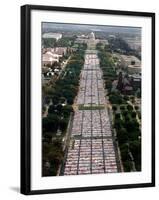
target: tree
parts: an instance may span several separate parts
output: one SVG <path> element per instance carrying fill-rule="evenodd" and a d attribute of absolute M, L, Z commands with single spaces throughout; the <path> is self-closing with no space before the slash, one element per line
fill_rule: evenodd
<path fill-rule="evenodd" d="M 113 111 L 116 111 L 117 110 L 117 106 L 113 105 L 112 107 Z"/>
<path fill-rule="evenodd" d="M 71 97 L 68 97 L 67 101 L 69 105 L 72 105 L 73 103 L 73 97 L 69 96 Z"/>
<path fill-rule="evenodd" d="M 60 96 L 54 95 L 52 98 L 52 102 L 55 106 L 56 105 L 58 104 L 60 100 Z"/>
<path fill-rule="evenodd" d="M 115 51 L 116 52 L 120 52 L 121 53 L 122 52 L 128 54 L 133 52 L 131 51 L 133 51 L 125 41 L 121 38 L 117 37 L 118 38 L 111 38 L 108 40 L 111 50 Z"/>
<path fill-rule="evenodd" d="M 61 104 L 65 103 L 66 99 L 67 98 L 61 97 L 60 99 L 60 103 L 63 103 Z"/>
<path fill-rule="evenodd" d="M 51 114 L 49 114 L 45 119 L 44 117 L 42 123 L 43 127 L 43 131 L 46 132 L 53 132 L 57 131 L 59 120 L 58 116 L 54 114 L 49 115 Z"/>
<path fill-rule="evenodd" d="M 128 140 L 128 134 L 126 129 L 124 128 L 122 128 L 118 130 L 117 133 L 118 140 L 120 144 L 126 143 Z"/>
<path fill-rule="evenodd" d="M 105 88 L 109 90 L 110 91 L 112 87 L 112 81 L 108 79 L 108 80 L 105 81 Z"/>
<path fill-rule="evenodd" d="M 68 122 L 68 120 L 66 119 L 61 119 L 59 123 L 59 127 L 62 132 L 66 130 Z"/>
<path fill-rule="evenodd" d="M 51 114 L 55 113 L 56 107 L 55 105 L 50 105 L 48 111 L 49 114 Z"/>
<path fill-rule="evenodd" d="M 138 90 L 136 94 L 138 98 L 141 98 L 141 90 Z"/>
<path fill-rule="evenodd" d="M 125 110 L 125 106 L 121 105 L 120 108 L 120 110 L 123 110 L 121 111 Z"/>
<path fill-rule="evenodd" d="M 42 108 L 43 114 L 46 110 L 46 106 L 44 105 L 43 104 Z"/>
<path fill-rule="evenodd" d="M 135 98 L 136 97 L 132 96 L 130 98 L 133 104 L 135 102 Z"/>
<path fill-rule="evenodd" d="M 130 144 L 130 150 L 135 157 L 139 155 L 141 155 L 141 141 L 139 140 L 133 140 L 135 141 L 131 141 Z"/>
<path fill-rule="evenodd" d="M 59 103 L 56 107 L 57 112 L 59 113 L 63 112 L 62 111 L 63 106 L 60 104 Z"/>
<path fill-rule="evenodd" d="M 134 158 L 135 164 L 135 166 L 138 172 L 139 171 L 141 170 L 141 141 L 139 140 L 135 140 L 131 142 L 130 143 L 130 150 Z"/>
<path fill-rule="evenodd" d="M 132 166 L 131 161 L 127 160 L 128 161 L 123 162 L 124 170 L 126 172 L 130 172 L 132 168 Z"/>
<path fill-rule="evenodd" d="M 129 100 L 129 97 L 125 95 L 123 98 L 126 102 L 127 101 Z"/>
<path fill-rule="evenodd" d="M 133 110 L 133 106 L 129 105 L 127 105 L 127 110 L 132 111 Z"/>
<path fill-rule="evenodd" d="M 141 112 L 138 112 L 138 116 L 140 120 L 141 118 Z"/>
<path fill-rule="evenodd" d="M 121 104 L 122 102 L 122 96 L 118 94 L 111 94 L 109 97 L 110 102 L 113 104 Z"/>
<path fill-rule="evenodd" d="M 135 130 L 130 132 L 129 130 L 128 134 L 130 141 L 138 140 L 140 135 L 141 135 L 141 133 L 139 129 L 138 128 L 136 129 Z"/>
<path fill-rule="evenodd" d="M 54 92 L 53 89 L 45 85 L 46 86 L 42 86 L 42 90 L 44 95 L 45 95 L 45 97 L 46 99 L 48 95 L 49 96 L 53 95 Z"/>
<path fill-rule="evenodd" d="M 134 119 L 130 121 L 125 121 L 125 126 L 126 128 L 129 133 L 134 131 L 138 129 L 139 127 L 139 125 L 136 119 Z"/>
<path fill-rule="evenodd" d="M 69 117 L 71 112 L 73 112 L 73 110 L 72 106 L 68 105 L 65 105 L 62 110 L 63 115 L 67 118 L 68 117 Z"/>
<path fill-rule="evenodd" d="M 72 46 L 74 42 L 74 38 L 72 37 L 64 37 L 60 39 L 57 41 L 57 46 L 60 47 L 71 47 Z"/>
<path fill-rule="evenodd" d="M 122 113 L 125 118 L 128 114 L 128 111 L 124 110 Z"/>
<path fill-rule="evenodd" d="M 43 132 L 43 136 L 46 140 L 47 138 L 49 142 L 50 140 L 50 143 L 53 136 L 55 134 L 51 132 Z"/>
<path fill-rule="evenodd" d="M 123 79 L 122 72 L 120 72 L 118 77 L 118 81 L 117 88 L 118 90 L 122 91 L 123 87 Z"/>
<path fill-rule="evenodd" d="M 123 126 L 123 121 L 121 119 L 115 118 L 114 126 L 116 129 L 117 130 L 121 129 Z"/>
<path fill-rule="evenodd" d="M 135 111 L 131 113 L 132 118 L 136 118 L 136 112 Z"/>
<path fill-rule="evenodd" d="M 120 117 L 120 113 L 116 113 L 115 115 L 115 119 L 120 119 L 121 115 Z"/>
<path fill-rule="evenodd" d="M 135 110 L 138 110 L 139 108 L 139 106 L 135 106 Z"/>
<path fill-rule="evenodd" d="M 51 47 L 52 48 L 56 46 L 56 39 L 52 38 L 43 38 L 42 41 L 44 48 L 50 48 Z"/>
<path fill-rule="evenodd" d="M 53 176 L 57 175 L 57 172 L 59 168 L 59 166 L 62 161 L 64 157 L 63 146 L 62 148 L 62 143 L 61 139 L 54 139 L 52 142 L 52 143 L 47 144 L 43 143 L 43 149 L 42 147 L 43 155 L 43 176 Z M 47 163 L 49 164 L 49 168 L 48 165 L 45 164 Z"/>
<path fill-rule="evenodd" d="M 126 115 L 125 118 L 125 122 L 131 121 L 130 120 L 130 119 L 129 115 Z"/>
<path fill-rule="evenodd" d="M 121 154 L 122 156 L 122 160 L 125 161 L 129 159 L 128 152 L 128 147 L 127 143 L 123 143 L 125 144 L 121 144 L 120 147 Z"/>

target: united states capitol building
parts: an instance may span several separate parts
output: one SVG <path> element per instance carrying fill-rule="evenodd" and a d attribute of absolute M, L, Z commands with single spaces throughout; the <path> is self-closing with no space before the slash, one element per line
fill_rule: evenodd
<path fill-rule="evenodd" d="M 87 45 L 95 45 L 100 42 L 100 43 L 107 44 L 108 44 L 108 41 L 106 40 L 100 40 L 95 37 L 95 33 L 93 32 L 92 32 L 87 35 L 82 34 L 82 35 L 77 36 L 77 38 L 75 42 L 76 43 L 87 43 Z"/>

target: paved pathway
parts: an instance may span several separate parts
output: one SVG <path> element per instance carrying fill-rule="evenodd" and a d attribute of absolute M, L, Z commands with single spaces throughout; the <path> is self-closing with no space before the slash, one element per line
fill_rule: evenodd
<path fill-rule="evenodd" d="M 97 51 L 93 50 L 87 50 L 85 56 L 85 61 L 83 69 L 81 72 L 81 76 L 79 90 L 76 100 L 73 106 L 75 111 L 72 127 L 70 141 L 68 149 L 66 155 L 65 163 L 64 164 L 63 175 L 93 174 L 100 173 L 114 173 L 120 171 L 117 164 L 116 154 L 112 132 L 107 107 L 107 102 L 105 96 L 104 83 L 102 77 L 102 72 L 99 65 L 99 59 L 97 55 Z M 82 104 L 82 110 L 79 108 Z"/>

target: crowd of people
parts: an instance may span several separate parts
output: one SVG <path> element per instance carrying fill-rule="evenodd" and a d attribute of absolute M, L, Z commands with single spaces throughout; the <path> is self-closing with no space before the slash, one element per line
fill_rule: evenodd
<path fill-rule="evenodd" d="M 111 130 L 110 123 L 108 115 L 107 110 L 103 109 L 99 110 L 98 109 L 96 110 L 79 110 L 75 112 L 74 117 L 72 129 L 72 136 L 76 136 L 80 135 L 83 137 L 92 137 L 107 136 L 111 136 Z"/>
<path fill-rule="evenodd" d="M 116 163 L 116 159 L 114 151 L 114 146 L 112 140 L 113 139 L 93 139 L 89 138 L 91 139 L 76 139 L 74 140 L 74 144 L 70 143 L 70 146 L 68 151 L 67 160 L 65 166 L 65 168 L 64 175 L 71 175 L 86 174 L 113 173 L 118 172 Z"/>
<path fill-rule="evenodd" d="M 85 62 L 83 70 L 81 72 L 81 76 L 79 90 L 76 102 L 77 105 L 91 106 L 85 110 L 85 106 L 82 110 L 76 110 L 74 114 L 72 129 L 71 134 L 71 138 L 68 150 L 65 164 L 64 175 L 92 174 L 107 173 L 113 173 L 118 172 L 115 153 L 113 142 L 110 122 L 107 109 L 104 106 L 102 109 L 96 108 L 97 109 L 92 109 L 94 105 L 100 106 L 106 104 L 104 86 L 102 78 L 102 72 L 99 66 L 99 61 L 97 53 L 92 53 L 92 55 L 90 51 L 85 56 Z"/>
<path fill-rule="evenodd" d="M 96 105 L 100 104 L 104 104 L 105 102 L 104 90 L 102 76 L 102 72 L 99 66 L 99 60 L 96 54 L 86 54 L 85 58 L 85 62 L 83 70 L 82 69 L 81 75 L 79 91 L 77 99 L 77 104 L 96 104 Z"/>

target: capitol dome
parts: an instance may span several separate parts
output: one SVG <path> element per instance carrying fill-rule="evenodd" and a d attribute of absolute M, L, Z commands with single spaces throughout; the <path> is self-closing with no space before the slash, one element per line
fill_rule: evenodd
<path fill-rule="evenodd" d="M 92 31 L 89 36 L 90 39 L 95 39 L 95 35 Z"/>

